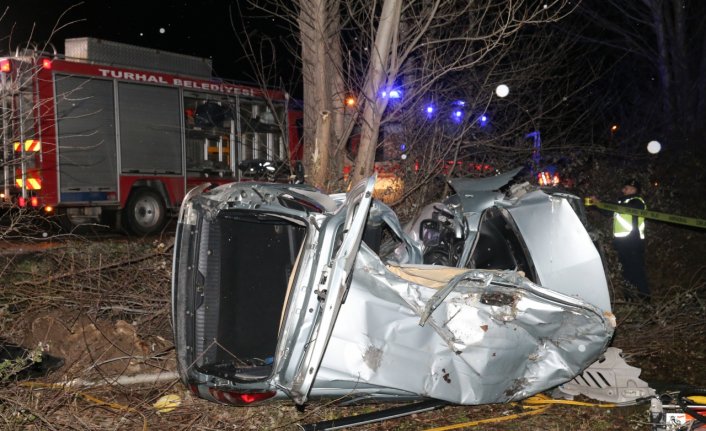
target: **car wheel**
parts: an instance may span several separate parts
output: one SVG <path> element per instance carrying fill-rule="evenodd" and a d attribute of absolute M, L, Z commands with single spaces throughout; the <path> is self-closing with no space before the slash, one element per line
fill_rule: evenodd
<path fill-rule="evenodd" d="M 134 190 L 125 208 L 127 224 L 130 231 L 135 234 L 142 235 L 147 235 L 159 232 L 162 228 L 166 219 L 166 207 L 160 195 L 151 189 L 144 188 Z"/>

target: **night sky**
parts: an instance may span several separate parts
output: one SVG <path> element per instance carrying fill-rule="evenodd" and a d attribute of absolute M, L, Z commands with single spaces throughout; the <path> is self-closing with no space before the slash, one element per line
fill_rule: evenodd
<path fill-rule="evenodd" d="M 7 11 L 0 22 L 0 52 L 5 52 L 31 40 L 37 43 L 52 42 L 59 52 L 63 52 L 63 39 L 73 37 L 93 37 L 213 59 L 214 76 L 239 80 L 248 80 L 250 72 L 231 22 L 231 18 L 238 28 L 242 22 L 236 0 L 187 0 L 163 2 L 138 1 L 88 0 L 83 2 L 68 0 L 0 0 L 0 11 Z M 272 23 L 255 16 L 248 16 L 244 21 L 249 31 Z M 52 37 L 52 29 L 57 25 L 61 28 Z"/>

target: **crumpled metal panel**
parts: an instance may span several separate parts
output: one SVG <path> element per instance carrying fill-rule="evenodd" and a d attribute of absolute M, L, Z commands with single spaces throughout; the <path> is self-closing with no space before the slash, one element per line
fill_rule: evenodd
<path fill-rule="evenodd" d="M 611 311 L 610 298 L 603 264 L 599 254 L 582 223 L 566 199 L 551 196 L 537 190 L 524 195 L 519 203 L 507 208 L 518 228 L 530 252 L 542 286 L 571 296 L 578 297 L 605 311 Z"/>
<path fill-rule="evenodd" d="M 511 272 L 473 270 L 468 279 L 460 283 L 433 312 L 424 326 L 420 326 L 420 316 L 437 290 L 408 281 L 391 273 L 368 247 L 361 246 L 346 304 L 342 307 L 317 378 L 323 381 L 347 381 L 349 385 L 358 382 L 386 387 L 461 404 L 481 404 L 518 400 L 566 382 L 599 357 L 614 333 L 612 316 L 585 302 L 542 288 Z"/>

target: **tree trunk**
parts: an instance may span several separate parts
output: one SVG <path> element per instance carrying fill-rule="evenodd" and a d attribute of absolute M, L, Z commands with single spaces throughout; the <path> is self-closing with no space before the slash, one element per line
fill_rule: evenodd
<path fill-rule="evenodd" d="M 662 8 L 662 1 L 658 0 L 645 0 L 646 5 L 649 7 L 654 28 L 657 45 L 657 58 L 656 58 L 661 92 L 662 108 L 662 112 L 666 117 L 673 121 L 673 108 L 671 90 L 672 76 L 669 64 L 669 54 L 667 48 L 667 38 L 665 29 L 664 12 Z M 671 120 L 670 124 L 675 124 Z"/>
<path fill-rule="evenodd" d="M 331 139 L 329 171 L 327 177 L 328 187 L 329 191 L 340 191 L 339 185 L 342 178 L 345 155 L 344 147 L 350 133 L 346 126 L 345 100 L 347 91 L 343 76 L 342 65 L 343 57 L 339 30 L 336 34 L 330 37 L 327 51 L 328 55 L 327 68 L 328 80 L 330 87 L 330 93 L 332 110 Z M 332 0 L 334 10 L 340 9 L 339 0 Z M 340 20 L 339 14 L 333 14 L 329 20 Z M 340 22 L 336 21 L 334 27 L 340 29 Z"/>
<path fill-rule="evenodd" d="M 334 12 L 332 17 L 332 2 L 325 0 L 308 0 L 300 2 L 300 9 L 298 17 L 302 49 L 304 107 L 304 135 L 305 157 L 304 164 L 307 175 L 307 183 L 328 192 L 328 179 L 330 163 L 330 150 L 332 143 L 331 113 L 333 110 L 331 85 L 335 80 L 331 78 L 331 59 L 329 50 L 332 40 L 338 37 L 338 15 Z M 335 0 L 334 6 L 339 3 Z"/>
<path fill-rule="evenodd" d="M 379 97 L 385 83 L 392 83 L 396 77 L 389 75 L 390 54 L 393 48 L 393 40 L 399 28 L 401 5 L 401 0 L 385 0 L 383 4 L 380 19 L 377 30 L 364 90 L 365 104 L 361 124 L 361 137 L 352 177 L 353 184 L 357 182 L 363 178 L 372 174 L 374 167 L 375 155 L 381 120 L 388 102 L 387 98 Z"/>
<path fill-rule="evenodd" d="M 696 98 L 697 102 L 695 114 L 695 118 L 704 118 L 706 115 L 706 37 L 703 37 L 701 44 L 700 54 L 698 57 L 698 72 L 696 80 L 697 86 L 697 91 Z M 704 130 L 704 125 L 699 122 L 698 127 L 701 127 L 701 130 Z"/>
<path fill-rule="evenodd" d="M 683 0 L 672 0 L 672 36 L 671 63 L 673 72 L 674 112 L 676 123 L 684 126 L 679 128 L 682 133 L 688 134 L 694 129 L 695 121 L 693 116 L 694 110 L 690 95 L 693 91 L 692 82 L 689 78 L 686 41 L 686 21 Z"/>

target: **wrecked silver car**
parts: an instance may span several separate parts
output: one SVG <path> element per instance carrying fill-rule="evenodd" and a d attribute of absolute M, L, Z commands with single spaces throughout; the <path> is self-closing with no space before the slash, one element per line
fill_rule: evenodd
<path fill-rule="evenodd" d="M 311 398 L 330 397 L 387 401 L 432 398 L 460 404 L 482 404 L 518 400 L 569 381 L 602 355 L 615 329 L 604 269 L 599 255 L 572 204 L 575 196 L 547 193 L 526 183 L 510 186 L 516 171 L 491 178 L 454 180 L 455 196 L 429 206 L 404 230 L 393 210 L 372 198 L 374 177 L 353 187 L 347 194 L 325 195 L 306 185 L 231 183 L 208 191 L 194 190 L 184 199 L 176 233 L 173 275 L 173 317 L 178 367 L 183 382 L 198 396 L 220 402 L 243 405 L 274 398 L 289 398 L 301 405 Z"/>

